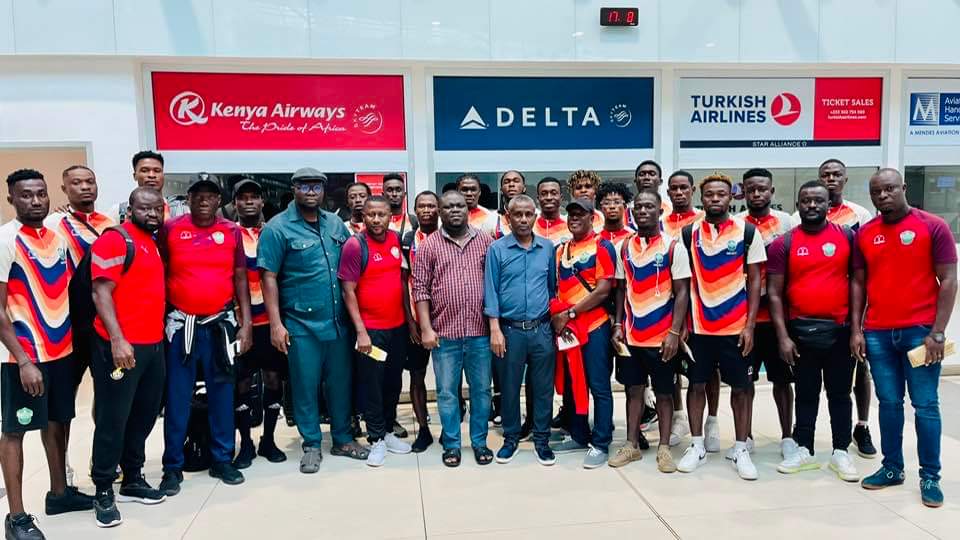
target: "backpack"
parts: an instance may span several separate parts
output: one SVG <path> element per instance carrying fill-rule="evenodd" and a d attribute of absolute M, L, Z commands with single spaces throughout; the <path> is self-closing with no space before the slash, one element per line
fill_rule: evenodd
<path fill-rule="evenodd" d="M 366 231 L 363 231 L 355 235 L 360 245 L 361 255 L 361 259 L 360 274 L 363 274 L 368 264 L 369 254 L 369 247 L 367 241 Z M 392 234 L 397 238 L 402 248 L 403 242 L 400 234 L 395 231 L 389 229 L 386 231 L 388 236 Z"/>
<path fill-rule="evenodd" d="M 91 263 L 92 251 L 91 247 L 80 261 L 68 285 L 69 311 L 72 327 L 75 333 L 92 332 L 94 319 L 97 314 L 93 298 Z M 121 275 L 126 274 L 133 263 L 136 251 L 134 241 L 127 231 L 121 226 L 115 226 L 105 230 L 100 236 L 110 231 L 115 231 L 123 237 L 126 245 L 126 250 Z"/>

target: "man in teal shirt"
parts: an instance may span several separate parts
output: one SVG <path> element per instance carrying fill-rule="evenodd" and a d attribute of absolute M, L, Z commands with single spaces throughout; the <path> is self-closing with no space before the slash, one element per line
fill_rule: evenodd
<path fill-rule="evenodd" d="M 262 272 L 263 295 L 270 323 L 271 341 L 276 348 L 288 355 L 294 412 L 305 451 L 299 469 L 304 473 L 317 473 L 322 457 L 320 449 L 321 437 L 318 396 L 322 386 L 331 420 L 332 454 L 365 460 L 369 451 L 353 439 L 350 434 L 351 390 L 351 348 L 346 316 L 337 275 L 342 246 L 351 235 L 337 215 L 322 209 L 327 177 L 313 168 L 301 168 L 292 177 L 294 200 L 287 209 L 274 217 L 263 229 L 258 246 L 257 263 Z"/>

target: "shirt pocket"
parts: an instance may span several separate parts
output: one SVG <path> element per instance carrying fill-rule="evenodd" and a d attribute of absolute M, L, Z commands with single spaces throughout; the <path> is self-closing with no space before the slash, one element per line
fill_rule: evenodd
<path fill-rule="evenodd" d="M 289 241 L 290 257 L 295 267 L 304 268 L 309 268 L 309 265 L 316 263 L 320 247 L 320 241 L 313 239 L 306 239 L 296 238 Z"/>

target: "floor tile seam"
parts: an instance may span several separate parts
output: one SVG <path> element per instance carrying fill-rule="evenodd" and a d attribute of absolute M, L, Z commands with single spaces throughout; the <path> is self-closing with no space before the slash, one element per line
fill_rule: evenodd
<path fill-rule="evenodd" d="M 194 514 L 180 538 L 184 540 L 187 536 L 190 530 L 206 506 L 213 496 L 216 490 L 223 484 L 218 479 L 202 503 Z"/>
<path fill-rule="evenodd" d="M 639 490 L 626 476 L 622 470 L 618 469 L 615 471 L 621 479 L 625 482 L 634 493 L 649 509 L 653 513 L 655 517 L 667 530 L 672 536 L 678 540 L 682 539 L 677 532 L 656 509 L 651 502 L 646 499 Z"/>

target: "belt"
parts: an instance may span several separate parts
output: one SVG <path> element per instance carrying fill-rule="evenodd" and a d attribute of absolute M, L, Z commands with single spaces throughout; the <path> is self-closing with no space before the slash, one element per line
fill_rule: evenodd
<path fill-rule="evenodd" d="M 501 319 L 502 323 L 509 327 L 522 330 L 532 330 L 537 329 L 540 325 L 546 323 L 551 319 L 548 311 L 544 315 L 537 319 L 525 320 L 519 320 Z"/>

